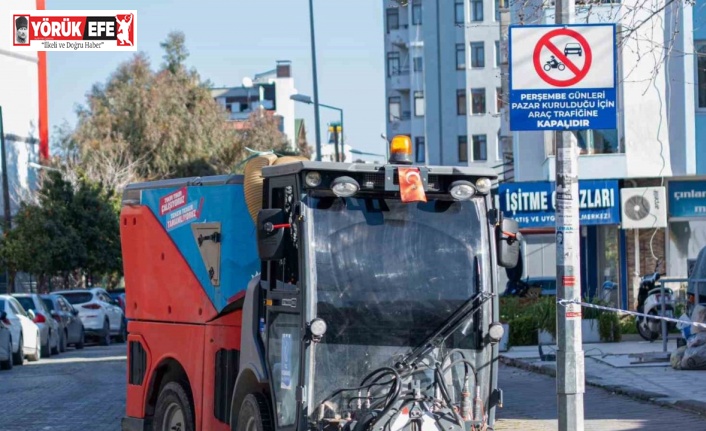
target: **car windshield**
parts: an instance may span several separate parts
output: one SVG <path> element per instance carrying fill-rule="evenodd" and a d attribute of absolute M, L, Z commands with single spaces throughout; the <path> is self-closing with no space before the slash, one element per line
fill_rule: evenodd
<path fill-rule="evenodd" d="M 93 294 L 89 292 L 68 292 L 60 294 L 69 301 L 72 305 L 81 304 L 89 302 L 93 299 Z"/>
<path fill-rule="evenodd" d="M 317 405 L 336 388 L 355 387 L 368 373 L 382 366 L 392 366 L 396 358 L 416 347 L 477 291 L 483 279 L 489 276 L 488 236 L 484 221 L 485 202 L 480 198 L 465 202 L 435 201 L 407 204 L 388 199 L 336 198 L 309 199 L 306 203 L 313 215 L 313 255 L 309 260 L 313 262 L 316 282 L 315 297 L 317 316 L 325 320 L 328 328 L 322 342 L 316 345 L 313 405 Z M 470 349 L 476 341 L 472 330 L 467 335 L 450 337 L 448 347 Z M 338 405 L 345 406 L 353 399 L 345 399 Z"/>

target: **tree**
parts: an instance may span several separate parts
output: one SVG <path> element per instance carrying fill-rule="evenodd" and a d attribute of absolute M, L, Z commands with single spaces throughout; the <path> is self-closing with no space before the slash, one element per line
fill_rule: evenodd
<path fill-rule="evenodd" d="M 94 183 L 83 177 L 79 178 L 77 188 L 58 172 L 51 171 L 46 176 L 39 191 L 38 204 L 23 203 L 15 219 L 15 226 L 3 239 L 1 255 L 9 271 L 13 273 L 19 271 L 27 272 L 38 276 L 40 289 L 45 289 L 49 277 L 62 276 L 66 288 L 72 272 L 91 277 L 105 275 L 110 276 L 120 272 L 122 267 L 120 245 L 118 209 L 112 194 L 105 191 L 101 185 Z"/>
<path fill-rule="evenodd" d="M 126 182 L 212 174 L 231 171 L 234 165 L 246 156 L 238 141 L 236 131 L 227 125 L 225 110 L 214 101 L 207 84 L 201 81 L 197 72 L 187 70 L 184 63 L 188 56 L 184 34 L 172 32 L 161 45 L 165 51 L 165 63 L 160 70 L 154 72 L 146 55 L 138 53 L 129 61 L 120 65 L 104 84 L 95 84 L 87 97 L 86 104 L 78 109 L 78 122 L 75 130 L 59 129 L 57 138 L 62 156 L 57 162 L 68 170 L 79 168 L 91 179 L 119 192 Z"/>

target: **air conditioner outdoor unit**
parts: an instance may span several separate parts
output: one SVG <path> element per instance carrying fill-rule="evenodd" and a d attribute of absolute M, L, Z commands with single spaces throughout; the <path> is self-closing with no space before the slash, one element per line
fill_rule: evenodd
<path fill-rule="evenodd" d="M 665 187 L 648 187 L 644 188 L 627 188 L 621 189 L 621 225 L 622 229 L 639 229 L 662 228 L 667 227 L 666 194 Z"/>

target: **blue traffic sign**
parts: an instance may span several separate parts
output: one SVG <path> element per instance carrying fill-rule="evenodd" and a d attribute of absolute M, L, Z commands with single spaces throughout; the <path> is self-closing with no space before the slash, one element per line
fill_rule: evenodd
<path fill-rule="evenodd" d="M 617 124 L 617 81 L 615 31 L 615 24 L 587 24 L 560 26 L 551 25 L 535 26 L 509 26 L 510 56 L 510 130 L 516 131 L 615 129 Z"/>

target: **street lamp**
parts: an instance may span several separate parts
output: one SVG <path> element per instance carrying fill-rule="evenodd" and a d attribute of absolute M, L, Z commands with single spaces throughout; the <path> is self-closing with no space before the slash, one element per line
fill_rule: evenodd
<path fill-rule="evenodd" d="M 344 134 L 345 130 L 343 120 L 343 109 L 329 105 L 318 103 L 319 106 L 337 111 L 339 112 L 340 117 L 341 139 L 341 148 L 343 153 L 344 145 Z M 299 94 L 290 95 L 290 99 L 299 102 L 307 104 L 315 104 L 311 97 L 305 95 Z M 319 133 L 318 128 L 319 124 L 319 120 L 317 118 L 316 122 L 317 130 L 317 161 L 321 161 L 321 150 Z"/>

